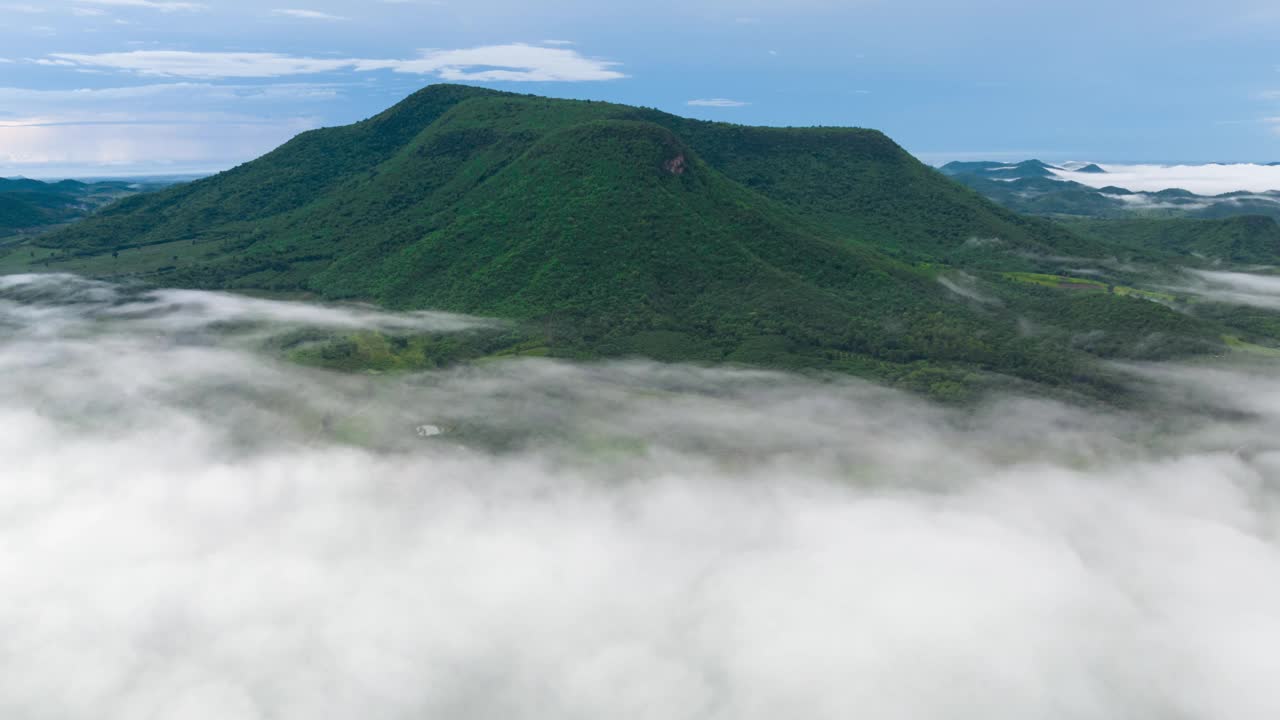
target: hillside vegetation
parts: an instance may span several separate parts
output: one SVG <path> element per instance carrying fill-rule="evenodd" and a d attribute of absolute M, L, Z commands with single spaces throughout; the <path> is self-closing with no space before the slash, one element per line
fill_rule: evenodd
<path fill-rule="evenodd" d="M 1068 225 L 1081 234 L 1090 236 L 1132 259 L 1139 260 L 1173 262 L 1190 265 L 1213 263 L 1270 265 L 1280 261 L 1280 223 L 1267 216 L 1241 216 L 1214 220 L 1192 219 L 1123 219 L 1074 221 Z"/>
<path fill-rule="evenodd" d="M 1221 350 L 1221 327 L 1135 295 L 1074 293 L 1009 279 L 1005 272 L 1049 272 L 1064 257 L 1108 257 L 1106 239 L 1007 211 L 917 161 L 887 137 L 873 130 L 756 128 L 695 121 L 644 108 L 516 95 L 445 84 L 425 89 L 376 117 L 351 126 L 307 132 L 260 159 L 211 178 L 129 199 L 0 260 L 0 271 L 65 270 L 179 286 L 292 293 L 334 300 L 370 300 L 395 308 L 433 308 L 505 317 L 519 321 L 506 346 L 488 341 L 482 353 L 545 353 L 578 357 L 641 355 L 658 358 L 830 369 L 882 377 L 941 395 L 961 394 L 974 382 L 997 374 L 1094 393 L 1109 393 L 1109 382 L 1094 357 L 1157 357 Z M 980 290 L 963 291 L 949 278 L 959 271 Z"/>
<path fill-rule="evenodd" d="M 0 178 L 0 238 L 20 233 L 34 231 L 83 218 L 97 208 L 138 192 L 144 188 L 136 184 L 123 181 L 112 181 L 88 183 L 71 180 L 49 183 L 25 178 L 15 179 Z"/>
<path fill-rule="evenodd" d="M 1114 185 L 1098 188 L 1076 181 L 1083 176 L 1106 176 L 1107 171 L 1095 164 L 1069 170 L 1032 160 L 1012 165 L 992 162 L 951 162 L 941 167 L 940 171 L 1004 207 L 1020 213 L 1057 218 L 1106 218 L 1143 219 L 1166 218 L 1210 219 L 1256 215 L 1280 220 L 1280 191 L 1255 192 L 1237 191 L 1214 195 L 1199 195 L 1183 189 L 1172 188 L 1156 191 L 1134 191 Z"/>

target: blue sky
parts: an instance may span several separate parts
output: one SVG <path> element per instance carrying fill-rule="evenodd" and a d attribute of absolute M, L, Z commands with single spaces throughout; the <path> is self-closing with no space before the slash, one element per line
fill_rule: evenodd
<path fill-rule="evenodd" d="M 994 0 L 701 0 L 634 2 L 471 0 L 0 0 L 0 175 L 42 176 L 209 171 L 250 159 L 307 128 L 351 122 L 378 112 L 423 85 L 450 80 L 524 92 L 641 104 L 691 116 L 753 124 L 866 126 L 882 129 L 927 162 L 969 158 L 1175 162 L 1280 161 L 1280 4 L 1273 0 L 1057 2 Z"/>

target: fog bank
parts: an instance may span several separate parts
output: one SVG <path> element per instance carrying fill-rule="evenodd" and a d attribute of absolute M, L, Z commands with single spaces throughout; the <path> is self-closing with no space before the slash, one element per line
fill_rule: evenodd
<path fill-rule="evenodd" d="M 1178 291 L 1192 294 L 1211 301 L 1237 305 L 1251 306 L 1269 309 L 1280 309 L 1280 275 L 1268 275 L 1223 271 L 1186 270 L 1192 282 L 1176 287 Z"/>
<path fill-rule="evenodd" d="M 279 326 L 470 328 L 484 321 L 446 316 L 395 317 L 369 309 L 317 308 L 202 293 L 130 293 L 64 275 L 0 281 L 0 650 L 0 716 L 22 718 L 718 718 L 1273 719 L 1280 711 L 1280 451 L 1280 375 L 1271 367 L 1141 367 L 1134 376 L 1215 413 L 1153 419 L 1010 397 L 971 411 L 944 409 L 859 381 L 633 362 L 592 364 L 523 360 L 408 376 L 341 375 L 292 366 L 255 347 Z"/>
<path fill-rule="evenodd" d="M 1280 189 L 1280 166 L 1244 163 L 1224 164 L 1167 165 L 1145 164 L 1100 164 L 1105 173 L 1089 173 L 1070 170 L 1052 171 L 1056 177 L 1096 188 L 1115 186 L 1138 192 L 1156 192 L 1168 189 L 1182 189 L 1201 195 L 1216 195 L 1240 191 L 1256 192 L 1260 193 Z"/>

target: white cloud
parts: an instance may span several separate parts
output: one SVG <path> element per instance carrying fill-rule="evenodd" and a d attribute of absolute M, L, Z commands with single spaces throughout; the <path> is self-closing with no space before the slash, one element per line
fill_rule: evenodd
<path fill-rule="evenodd" d="M 1280 310 L 1280 277 L 1236 272 L 1188 270 L 1189 276 L 1194 279 L 1192 283 L 1176 287 L 1179 291 L 1193 294 L 1212 301 L 1235 305 L 1249 306 Z"/>
<path fill-rule="evenodd" d="M 205 10 L 208 6 L 202 3 L 173 0 L 76 0 L 76 2 L 117 7 L 154 9 L 166 13 L 180 11 L 198 11 Z"/>
<path fill-rule="evenodd" d="M 242 327 L 266 326 L 261 332 L 249 331 L 248 336 L 266 338 L 279 333 L 281 327 L 300 327 L 354 330 L 376 330 L 391 333 L 459 332 L 472 329 L 505 327 L 506 323 L 489 319 L 439 312 L 389 312 L 367 305 L 328 306 L 311 303 L 270 300 L 234 294 L 162 288 L 139 298 L 120 299 L 102 313 L 102 317 L 124 318 L 135 328 L 160 333 L 178 333 L 208 331 L 220 326 L 238 324 Z"/>
<path fill-rule="evenodd" d="M 175 82 L 123 87 L 52 90 L 0 87 L 0 108 L 22 109 L 0 117 L 0 173 L 51 176 L 101 174 L 100 164 L 141 169 L 151 165 L 165 167 L 178 163 L 201 170 L 220 169 L 256 157 L 302 131 L 322 124 L 315 116 L 321 106 L 344 95 L 347 86 L 323 83 L 233 84 Z"/>
<path fill-rule="evenodd" d="M 1127 165 L 1098 163 L 1107 173 L 1083 173 L 1067 171 L 1054 171 L 1059 178 L 1073 181 L 1092 187 L 1116 186 L 1135 191 L 1155 191 L 1177 188 L 1204 195 L 1214 195 L 1238 191 L 1263 192 L 1270 190 L 1280 190 L 1280 166 L 1244 164 L 1166 165 L 1142 164 Z"/>
<path fill-rule="evenodd" d="M 205 52 L 141 50 L 137 51 L 99 54 L 55 53 L 39 61 L 48 64 L 126 71 L 142 75 L 198 78 L 260 78 L 332 72 L 348 70 L 359 71 L 387 70 L 400 73 L 433 74 L 445 80 L 465 81 L 594 81 L 618 79 L 626 76 L 616 70 L 617 63 L 586 57 L 573 50 L 522 44 L 510 44 L 464 49 L 426 51 L 415 59 L 318 58 L 269 53 Z"/>
<path fill-rule="evenodd" d="M 0 169 L 3 173 L 43 177 L 61 177 L 119 172 L 150 172 L 170 168 L 185 171 L 219 170 L 259 156 L 305 130 L 319 126 L 319 121 L 312 118 L 272 119 L 214 113 L 153 113 L 142 120 L 128 113 L 97 113 L 82 115 L 0 119 Z"/>
<path fill-rule="evenodd" d="M 226 107 L 228 102 L 265 101 L 283 100 L 292 103 L 307 101 L 325 101 L 339 98 L 341 86 L 322 83 L 283 83 L 268 85 L 246 85 L 176 82 L 123 87 L 42 90 L 25 88 L 0 87 L 0 102 L 23 108 L 29 116 L 44 113 L 82 112 L 87 119 L 110 109 L 128 111 L 131 118 L 141 119 L 153 116 L 158 111 L 165 109 L 187 110 L 193 106 Z M 146 99 L 147 105 L 139 106 L 136 101 Z"/>
<path fill-rule="evenodd" d="M 353 61 L 288 56 L 274 53 L 208 53 L 204 52 L 139 50 L 127 52 L 95 54 L 57 53 L 39 62 L 53 64 L 127 71 L 142 75 L 199 78 L 259 78 L 328 72 L 352 67 Z"/>
<path fill-rule="evenodd" d="M 348 20 L 349 18 L 320 11 L 304 9 L 274 9 L 271 14 L 279 16 L 285 16 L 303 19 L 330 21 L 341 21 Z"/>
<path fill-rule="evenodd" d="M 494 362 L 463 370 L 380 377 L 320 372 L 281 363 L 238 344 L 235 321 L 205 333 L 212 319 L 307 322 L 256 303 L 223 305 L 224 296 L 136 296 L 63 277 L 0 278 L 0 458 L 0 622 L 7 652 L 0 653 L 0 716 L 7 718 L 218 718 L 577 718 L 747 720 L 784 717 L 961 720 L 1141 718 L 1272 720 L 1280 715 L 1280 513 L 1280 385 L 1274 365 L 1253 374 L 1201 367 L 1152 373 L 1160 384 L 1213 402 L 1164 410 L 1159 421 L 1014 398 L 955 412 L 851 380 L 634 363 Z M 445 433 L 426 439 L 413 430 L 430 424 Z"/>
<path fill-rule="evenodd" d="M 494 81 L 599 81 L 623 78 L 623 74 L 613 69 L 618 63 L 586 57 L 573 50 L 565 48 L 552 48 L 523 44 L 510 44 L 453 50 L 436 50 L 427 52 L 417 59 L 393 61 L 367 60 L 357 61 L 359 70 L 388 69 L 401 73 L 436 74 L 447 80 Z"/>
<path fill-rule="evenodd" d="M 95 109 L 76 113 L 16 116 L 11 116 L 0 119 L 0 128 L 32 128 L 73 126 L 77 127 L 98 126 L 143 126 L 163 124 L 180 125 L 186 124 L 233 123 L 244 125 L 270 124 L 273 120 L 253 115 L 213 110 L 209 111 L 154 110 L 141 114 L 129 111 Z"/>
<path fill-rule="evenodd" d="M 1185 212 L 1189 212 L 1206 208 L 1220 202 L 1233 202 L 1231 201 L 1218 201 L 1207 199 L 1192 201 L 1183 200 L 1176 202 L 1158 197 L 1149 193 L 1135 193 L 1137 194 L 1110 196 L 1117 200 L 1136 209 L 1151 210 L 1168 210 L 1175 209 Z"/>
<path fill-rule="evenodd" d="M 730 108 L 743 107 L 749 105 L 749 103 L 732 99 L 720 98 L 710 98 L 706 99 L 695 99 L 687 101 L 687 105 L 697 107 L 726 108 Z"/>

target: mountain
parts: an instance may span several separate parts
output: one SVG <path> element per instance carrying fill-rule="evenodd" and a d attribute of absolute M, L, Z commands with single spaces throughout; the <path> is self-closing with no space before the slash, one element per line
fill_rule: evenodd
<path fill-rule="evenodd" d="M 1138 192 L 1112 185 L 1099 188 L 1072 179 L 1073 175 L 1097 176 L 1108 172 L 1094 163 L 1071 170 L 1065 170 L 1032 160 L 1012 165 L 989 162 L 951 162 L 939 168 L 943 173 L 1008 209 L 1021 213 L 1054 218 L 1185 218 L 1208 219 L 1262 214 L 1280 220 L 1280 192 L 1234 192 L 1211 196 L 1201 195 L 1182 189 L 1174 188 L 1153 192 Z"/>
<path fill-rule="evenodd" d="M 872 375 L 944 396 L 996 374 L 1099 393 L 1111 392 L 1098 356 L 1152 358 L 1220 349 L 1222 328 L 1136 296 L 1077 281 L 1048 286 L 1038 273 L 1063 271 L 1062 263 L 1113 255 L 1103 240 L 1000 208 L 913 158 L 881 132 L 861 129 L 748 127 L 687 119 L 645 108 L 519 95 L 438 84 L 359 124 L 307 132 L 259 159 L 213 177 L 123 201 L 0 259 L 0 271 L 65 270 L 179 286 L 302 293 L 329 299 L 363 299 L 396 308 L 432 308 L 498 316 L 516 322 L 512 335 L 467 352 L 542 353 L 580 357 L 641 355 L 659 358 L 824 369 Z M 1022 171 L 1050 168 L 1032 160 Z"/>
<path fill-rule="evenodd" d="M 49 183 L 24 178 L 0 179 L 0 239 L 21 233 L 41 230 L 51 226 L 81 219 L 96 209 L 122 198 L 151 188 L 125 181 L 104 181 L 88 183 L 71 180 Z"/>
<path fill-rule="evenodd" d="M 962 162 L 958 161 L 949 163 L 939 168 L 943 173 L 950 176 L 971 175 L 993 179 L 1006 180 L 1028 178 L 1045 178 L 1054 177 L 1054 171 L 1062 169 L 1035 159 L 1011 164 L 988 162 Z"/>
<path fill-rule="evenodd" d="M 261 159 L 215 177 L 122 204 L 50 241 L 88 249 L 212 238 L 259 245 L 253 233 L 290 233 L 302 226 L 330 241 L 340 232 L 374 236 L 370 221 L 392 232 L 406 222 L 421 224 L 424 217 L 447 218 L 439 214 L 463 199 L 523 177 L 524 171 L 563 174 L 545 179 L 555 185 L 576 180 L 573 169 L 548 165 L 580 139 L 601 140 L 603 149 L 616 149 L 604 134 L 582 139 L 590 123 L 615 123 L 613 136 L 629 135 L 652 142 L 644 131 L 662 127 L 671 142 L 695 147 L 688 160 L 692 178 L 704 176 L 694 168 L 696 158 L 708 164 L 711 172 L 805 215 L 876 245 L 881 251 L 910 260 L 966 251 L 962 241 L 974 236 L 999 236 L 1027 250 L 1048 251 L 1079 240 L 1047 223 L 1023 218 L 988 204 L 939 177 L 879 132 L 870 130 L 752 128 L 690 120 L 646 109 L 584 101 L 562 101 L 500 93 L 467 87 L 438 85 L 361 124 L 306 133 Z M 564 196 L 542 188 L 548 200 L 564 200 Z M 349 235 L 338 249 L 343 252 L 354 244 Z M 324 242 L 308 242 L 316 248 L 335 249 Z"/>
<path fill-rule="evenodd" d="M 1017 212 L 1031 215 L 1056 218 L 1067 217 L 1126 217 L 1131 215 L 1133 206 L 1132 200 L 1122 199 L 1116 195 L 1133 195 L 1129 191 L 1118 188 L 1099 190 L 1077 183 L 1042 177 L 1030 177 L 1006 180 L 968 174 L 953 176 L 954 180 L 982 194 L 989 199 Z"/>

